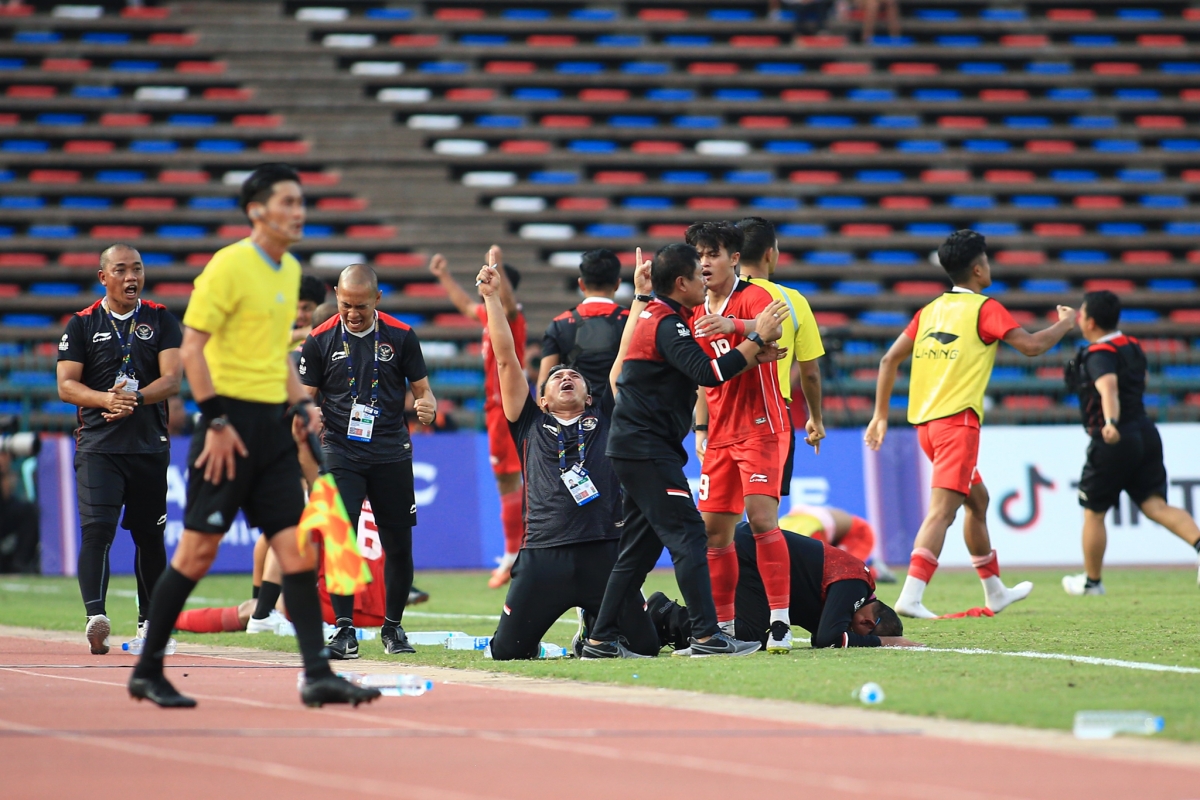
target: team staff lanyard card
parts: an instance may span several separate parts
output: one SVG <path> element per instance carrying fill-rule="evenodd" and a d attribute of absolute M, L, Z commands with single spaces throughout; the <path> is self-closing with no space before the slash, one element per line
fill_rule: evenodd
<path fill-rule="evenodd" d="M 567 468 L 565 439 L 561 424 L 557 430 L 561 474 L 560 478 L 577 504 L 582 506 L 598 498 L 600 494 L 583 465 L 586 453 L 585 448 L 585 434 L 581 424 L 578 429 L 578 440 L 579 462 Z"/>
<path fill-rule="evenodd" d="M 106 316 L 113 330 L 122 353 L 122 359 L 114 385 L 124 379 L 123 391 L 131 393 L 139 390 L 139 380 L 134 376 L 131 364 L 131 355 L 140 306 L 140 300 L 138 300 L 132 315 L 129 319 L 130 323 L 124 337 L 110 309 L 105 306 Z"/>
<path fill-rule="evenodd" d="M 374 333 L 374 359 L 370 405 L 358 403 L 357 381 L 352 362 L 348 334 L 344 322 L 341 326 L 342 342 L 347 370 L 351 407 L 347 434 L 347 438 L 354 441 L 371 442 L 374 425 L 378 417 L 379 355 L 380 346 L 379 335 L 379 322 L 376 314 Z"/>

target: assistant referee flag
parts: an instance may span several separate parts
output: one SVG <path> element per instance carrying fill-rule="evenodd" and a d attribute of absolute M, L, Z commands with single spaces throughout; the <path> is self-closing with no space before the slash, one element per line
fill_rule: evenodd
<path fill-rule="evenodd" d="M 317 531 L 322 537 L 323 541 L 326 588 L 330 594 L 353 595 L 364 589 L 372 579 L 369 567 L 357 548 L 356 538 L 333 475 L 326 473 L 318 477 L 311 489 L 308 502 L 302 514 L 297 531 L 300 554 L 307 553 L 311 533 Z"/>

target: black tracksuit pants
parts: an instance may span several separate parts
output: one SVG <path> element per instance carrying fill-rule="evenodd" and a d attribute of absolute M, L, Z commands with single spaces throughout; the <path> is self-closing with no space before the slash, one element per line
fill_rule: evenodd
<path fill-rule="evenodd" d="M 620 612 L 633 593 L 638 595 L 648 573 L 653 568 L 665 546 L 671 554 L 677 581 L 691 617 L 693 637 L 704 638 L 718 631 L 707 561 L 707 534 L 681 465 L 673 460 L 629 460 L 609 457 L 624 492 L 625 519 L 618 558 L 609 579 L 600 613 L 590 637 L 600 641 L 615 641 L 618 637 Z"/>

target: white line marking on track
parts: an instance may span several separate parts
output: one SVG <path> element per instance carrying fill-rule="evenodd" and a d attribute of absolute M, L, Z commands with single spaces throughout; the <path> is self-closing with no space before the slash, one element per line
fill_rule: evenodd
<path fill-rule="evenodd" d="M 923 648 L 888 648 L 892 649 L 903 649 L 915 652 L 952 653 L 971 655 L 994 655 L 1035 659 L 1067 661 L 1084 664 L 1157 672 L 1163 672 L 1187 674 L 1200 674 L 1200 668 L 1115 659 L 1031 651 L 1011 652 L 972 648 Z"/>

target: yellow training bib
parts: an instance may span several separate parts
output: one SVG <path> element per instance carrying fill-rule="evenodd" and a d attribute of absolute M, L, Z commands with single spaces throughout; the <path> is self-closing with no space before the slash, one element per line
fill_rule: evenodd
<path fill-rule="evenodd" d="M 982 423 L 984 415 L 983 400 L 995 359 L 997 343 L 985 344 L 978 333 L 980 310 L 988 298 L 980 294 L 951 292 L 940 296 L 922 309 L 912 359 L 909 389 L 908 422 L 918 424 L 951 416 L 968 408 L 973 409 Z"/>

